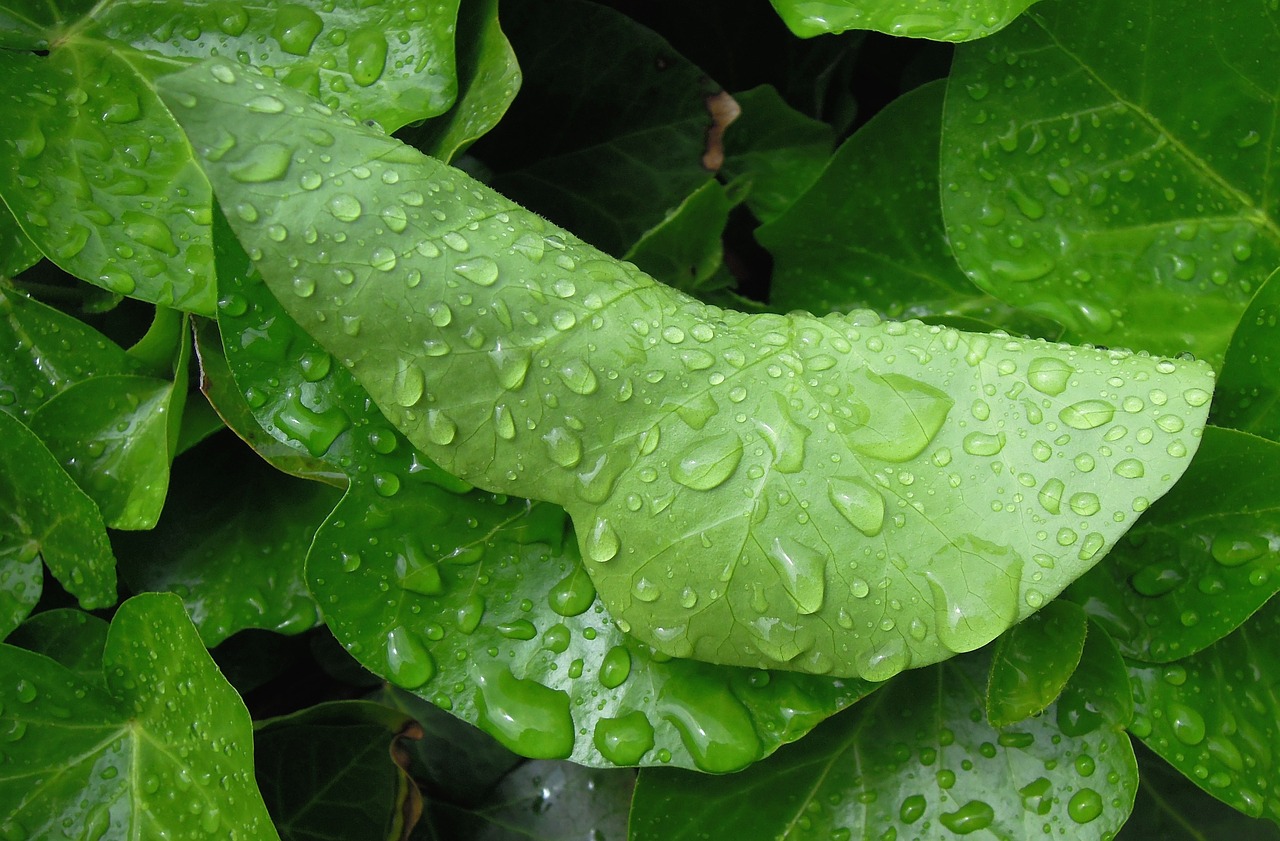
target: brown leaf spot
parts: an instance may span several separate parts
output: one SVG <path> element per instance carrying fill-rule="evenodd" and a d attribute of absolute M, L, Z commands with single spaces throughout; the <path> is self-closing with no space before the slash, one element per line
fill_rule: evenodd
<path fill-rule="evenodd" d="M 716 172 L 723 165 L 725 156 L 723 144 L 724 131 L 741 112 L 740 106 L 732 96 L 724 90 L 704 98 L 711 120 L 706 131 L 706 145 L 701 161 L 703 168 L 711 172 Z"/>

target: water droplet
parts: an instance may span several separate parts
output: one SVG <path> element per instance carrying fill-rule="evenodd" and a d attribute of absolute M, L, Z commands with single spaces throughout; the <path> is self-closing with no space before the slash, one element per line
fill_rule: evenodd
<path fill-rule="evenodd" d="M 1062 497 L 1065 492 L 1065 486 L 1061 479 L 1055 477 L 1046 481 L 1038 495 L 1039 502 L 1046 511 L 1052 514 L 1060 514 Z"/>
<path fill-rule="evenodd" d="M 835 478 L 828 481 L 828 498 L 837 511 L 850 523 L 868 537 L 873 537 L 880 533 L 884 525 L 885 505 L 884 498 L 877 489 L 864 480 Z"/>
<path fill-rule="evenodd" d="M 1066 388 L 1074 371 L 1073 367 L 1063 360 L 1051 357 L 1041 357 L 1033 360 L 1028 366 L 1028 381 L 1033 389 L 1050 396 L 1056 396 L 1062 393 Z"/>
<path fill-rule="evenodd" d="M 1206 736 L 1206 726 L 1203 716 L 1194 708 L 1174 701 L 1169 706 L 1167 711 L 1170 724 L 1175 736 L 1186 745 L 1193 746 L 1200 744 Z"/>
<path fill-rule="evenodd" d="M 1072 820 L 1079 824 L 1089 823 L 1099 817 L 1103 810 L 1103 799 L 1095 790 L 1088 788 L 1082 788 L 1073 795 L 1069 801 L 1067 811 Z"/>
<path fill-rule="evenodd" d="M 1263 555 L 1269 548 L 1269 542 L 1263 537 L 1230 530 L 1226 530 L 1216 535 L 1211 544 L 1211 554 L 1216 561 L 1224 566 L 1233 567 L 1242 565 Z"/>
<path fill-rule="evenodd" d="M 353 33 L 347 43 L 348 53 L 348 68 L 354 81 L 360 86 L 367 87 L 378 81 L 385 69 L 388 51 L 388 44 L 381 30 L 368 26 Z"/>
<path fill-rule="evenodd" d="M 631 670 L 631 659 L 630 654 L 625 646 L 619 645 L 611 648 L 606 654 L 601 663 L 599 674 L 600 683 L 606 688 L 611 689 L 618 687 L 627 679 Z"/>
<path fill-rule="evenodd" d="M 426 683 L 435 673 L 435 663 L 427 649 L 409 630 L 402 626 L 397 626 L 388 633 L 386 641 L 386 654 L 388 666 L 388 677 L 397 684 L 408 689 L 414 689 Z"/>
<path fill-rule="evenodd" d="M 1117 463 L 1114 468 L 1115 474 L 1124 478 L 1133 479 L 1142 477 L 1145 473 L 1145 469 L 1144 465 L 1140 460 L 1132 458 L 1126 458 Z"/>
<path fill-rule="evenodd" d="M 1101 400 L 1084 400 L 1066 407 L 1060 411 L 1059 418 L 1066 426 L 1079 430 L 1087 430 L 1096 428 L 1110 422 L 1114 416 L 1115 408 L 1112 404 Z"/>
<path fill-rule="evenodd" d="M 285 405 L 272 416 L 276 426 L 289 437 L 301 444 L 313 457 L 323 456 L 341 433 L 348 428 L 349 422 L 345 413 L 335 405 L 318 412 L 306 406 L 297 391 L 290 389 Z"/>
<path fill-rule="evenodd" d="M 425 375 L 416 362 L 408 358 L 402 358 L 399 362 L 392 383 L 392 395 L 397 405 L 406 408 L 410 408 L 416 405 L 421 399 L 425 390 Z"/>
<path fill-rule="evenodd" d="M 228 173 L 234 180 L 244 183 L 261 183 L 282 179 L 287 172 L 292 160 L 292 149 L 284 144 L 269 141 L 256 144 Z"/>
<path fill-rule="evenodd" d="M 810 547 L 786 537 L 775 537 L 771 545 L 768 558 L 779 575 L 784 588 L 802 614 L 812 614 L 821 608 L 825 592 L 825 575 L 827 559 L 824 554 Z"/>
<path fill-rule="evenodd" d="M 340 221 L 351 222 L 360 218 L 363 210 L 361 203 L 355 196 L 345 193 L 338 193 L 331 197 L 327 203 L 327 208 L 334 217 Z"/>
<path fill-rule="evenodd" d="M 570 390 L 577 394 L 586 396 L 595 393 L 598 388 L 598 379 L 595 373 L 585 359 L 570 359 L 561 368 L 559 372 L 560 378 Z"/>
<path fill-rule="evenodd" d="M 1100 510 L 1100 501 L 1096 494 L 1089 492 L 1081 492 L 1071 495 L 1069 505 L 1072 511 L 1082 516 L 1091 516 Z"/>
<path fill-rule="evenodd" d="M 596 590 L 589 576 L 579 567 L 575 566 L 571 572 L 553 587 L 549 594 L 549 603 L 552 609 L 561 616 L 570 617 L 580 615 L 590 608 L 596 598 Z"/>
<path fill-rule="evenodd" d="M 307 56 L 314 42 L 323 28 L 323 21 L 317 13 L 304 6 L 290 3 L 280 6 L 277 10 L 271 34 L 280 44 L 283 51 L 298 56 Z"/>
<path fill-rule="evenodd" d="M 966 835 L 989 827 L 995 819 L 995 813 L 993 807 L 984 801 L 974 800 L 968 802 L 953 812 L 939 814 L 939 821 L 951 832 L 958 835 Z"/>
<path fill-rule="evenodd" d="M 993 434 L 978 432 L 972 432 L 965 436 L 962 446 L 965 451 L 971 455 L 989 457 L 997 454 L 1005 447 L 1006 439 L 1004 432 Z"/>
<path fill-rule="evenodd" d="M 902 803 L 899 810 L 899 816 L 903 823 L 910 824 L 920 819 L 925 813 L 927 806 L 927 801 L 924 796 L 917 794 L 908 796 Z"/>
<path fill-rule="evenodd" d="M 673 461 L 671 468 L 671 477 L 682 486 L 697 490 L 709 490 L 720 485 L 728 479 L 737 468 L 743 453 L 742 440 L 735 433 L 724 433 L 698 442 L 688 448 Z"/>
<path fill-rule="evenodd" d="M 620 542 L 617 534 L 610 523 L 605 518 L 598 518 L 584 539 L 584 552 L 586 556 L 595 561 L 601 563 L 607 562 L 616 556 L 620 548 Z"/>
<path fill-rule="evenodd" d="M 664 717 L 674 725 L 697 767 L 707 773 L 727 773 L 741 769 L 760 758 L 761 746 L 748 711 L 727 686 L 703 675 L 690 673 L 682 680 L 666 682 L 658 702 Z"/>
<path fill-rule="evenodd" d="M 447 446 L 454 440 L 457 434 L 458 428 L 455 422 L 441 411 L 433 409 L 427 412 L 426 429 L 427 438 L 433 443 L 440 446 Z"/>
<path fill-rule="evenodd" d="M 479 670 L 475 678 L 477 689 L 475 697 L 479 726 L 512 751 L 529 758 L 546 759 L 565 759 L 572 753 L 575 740 L 570 698 L 565 692 L 545 686 L 532 680 L 518 679 L 505 667 L 493 666 Z"/>
<path fill-rule="evenodd" d="M 454 271 L 461 276 L 475 284 L 482 287 L 492 286 L 498 280 L 500 272 L 498 264 L 492 258 L 480 256 L 475 258 L 455 264 Z"/>

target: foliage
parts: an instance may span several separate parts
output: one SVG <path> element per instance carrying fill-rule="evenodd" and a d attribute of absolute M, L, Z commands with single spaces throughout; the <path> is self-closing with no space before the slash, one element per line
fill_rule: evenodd
<path fill-rule="evenodd" d="M 720 838 L 1155 837 L 1275 833 L 1277 559 L 1276 266 L 1273 12 L 1263 7 L 1058 0 L 707 2 L 452 0 L 430 4 L 35 3 L 0 1 L 0 330 L 0 661 L 0 837 L 319 838 Z"/>

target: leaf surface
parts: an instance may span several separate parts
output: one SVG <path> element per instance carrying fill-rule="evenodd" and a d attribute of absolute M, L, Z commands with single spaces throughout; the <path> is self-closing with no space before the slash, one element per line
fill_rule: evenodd
<path fill-rule="evenodd" d="M 986 697 L 987 720 L 996 726 L 1015 724 L 1042 711 L 1057 698 L 1079 663 L 1086 640 L 1087 616 L 1078 606 L 1064 600 L 1055 600 L 1002 635 L 995 646 Z"/>
<path fill-rule="evenodd" d="M 1227 351 L 1212 412 L 1213 423 L 1251 433 L 1280 443 L 1280 330 L 1277 326 L 1280 313 L 1280 284 L 1273 273 L 1253 297 L 1236 327 Z"/>
<path fill-rule="evenodd" d="M 982 38 L 1006 26 L 1036 0 L 771 0 L 774 8 L 795 34 L 804 37 L 856 29 L 868 29 L 898 36 L 957 42 Z"/>
<path fill-rule="evenodd" d="M 5 711 L 6 761 L 0 773 L 0 802 L 6 804 L 3 831 L 11 837 L 54 837 L 66 826 L 78 827 L 89 837 L 157 837 L 201 839 L 234 831 L 250 838 L 277 838 L 252 777 L 251 722 L 243 703 L 212 662 L 174 595 L 147 594 L 128 599 L 115 614 L 101 659 L 106 683 L 84 678 L 47 657 L 10 646 L 0 647 L 4 673 L 21 676 L 0 686 Z"/>
<path fill-rule="evenodd" d="M 1272 81 L 1280 70 L 1280 58 L 1270 49 L 1277 13 L 1265 6 L 1232 3 L 1206 10 L 1197 2 L 1051 2 L 1038 3 L 1020 21 L 988 41 L 958 49 L 947 100 L 942 147 L 943 210 L 950 242 L 970 279 L 1012 306 L 1029 306 L 1061 323 L 1079 340 L 1172 354 L 1189 350 L 1219 366 L 1232 331 L 1253 292 L 1280 261 L 1280 230 L 1272 153 L 1278 101 Z"/>
<path fill-rule="evenodd" d="M 1049 713 L 1010 727 L 994 728 L 983 718 L 984 688 L 990 657 L 974 654 L 903 675 L 861 703 L 824 723 L 812 736 L 738 774 L 719 778 L 694 777 L 686 772 L 646 769 L 640 773 L 631 818 L 631 841 L 680 841 L 711 837 L 746 841 L 824 837 L 851 839 L 931 839 L 974 834 L 978 837 L 1025 839 L 1047 834 L 1082 839 L 1110 838 L 1128 816 L 1137 786 L 1137 770 L 1129 737 L 1116 725 L 1098 725 L 1088 733 L 1062 734 Z"/>
<path fill-rule="evenodd" d="M 103 685 L 102 658 L 109 627 L 107 622 L 91 614 L 71 608 L 56 608 L 38 613 L 29 618 L 5 639 L 5 643 L 44 655 L 70 670 L 86 681 Z"/>
<path fill-rule="evenodd" d="M 294 171 L 245 189 L 235 153 L 205 161 L 232 223 L 285 307 L 367 389 L 386 417 L 446 471 L 498 493 L 546 499 L 565 506 L 574 521 L 589 574 L 619 626 L 667 654 L 733 664 L 881 679 L 982 645 L 1038 608 L 1089 567 L 1184 470 L 1208 409 L 1212 377 L 1208 365 L 883 321 L 867 311 L 832 317 L 746 315 L 703 305 L 602 254 L 447 167 L 280 89 L 287 116 L 250 114 L 240 105 L 269 84 L 222 63 L 170 77 L 165 91 L 199 150 L 228 123 L 258 142 L 293 143 Z M 300 265 L 288 237 L 322 241 L 327 263 Z M 336 137 L 323 152 L 297 139 L 313 123 Z M 309 170 L 321 173 L 323 191 L 297 191 L 293 180 Z M 1171 412 L 1183 423 L 1174 434 L 1154 423 Z"/>
<path fill-rule="evenodd" d="M 4 204 L 0 201 L 0 277 L 13 277 L 38 262 L 42 255 L 39 250 L 27 235 L 23 233 L 12 213 Z"/>

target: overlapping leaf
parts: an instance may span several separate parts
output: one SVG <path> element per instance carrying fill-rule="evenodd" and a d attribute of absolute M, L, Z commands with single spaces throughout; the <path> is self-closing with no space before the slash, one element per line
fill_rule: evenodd
<path fill-rule="evenodd" d="M 0 684 L 0 699 L 4 706 L 5 763 L 0 768 L 0 801 L 7 806 L 2 826 L 7 837 L 51 838 L 74 826 L 86 837 L 159 837 L 199 839 L 233 834 L 266 840 L 277 837 L 252 778 L 252 731 L 247 709 L 208 656 L 175 595 L 138 595 L 119 607 L 109 631 L 101 662 L 105 683 L 83 677 L 47 657 L 10 646 L 0 646 L 0 669 L 11 677 Z"/>
<path fill-rule="evenodd" d="M 882 678 L 980 646 L 1042 605 L 1082 572 L 1180 475 L 1197 443 L 1213 383 L 1207 365 L 881 321 L 867 312 L 844 317 L 749 316 L 702 305 L 603 255 L 460 174 L 224 62 L 167 78 L 165 92 L 203 155 L 230 124 L 239 126 L 238 151 L 204 158 L 233 224 L 287 310 L 359 379 L 388 418 L 448 471 L 496 492 L 548 499 L 570 510 L 591 576 L 618 624 L 668 654 L 719 662 Z M 235 177 L 248 150 L 264 143 L 290 144 L 290 158 L 273 179 L 246 186 Z M 242 103 L 265 96 L 280 102 L 279 114 L 254 114 Z M 324 264 L 300 258 L 292 240 L 315 243 Z M 324 130 L 335 142 L 321 150 L 304 139 L 310 130 Z M 296 191 L 295 182 L 315 174 L 324 189 Z"/>
<path fill-rule="evenodd" d="M 1033 7 L 1020 21 L 990 40 L 958 49 L 949 85 L 942 146 L 942 196 L 948 236 L 967 275 L 982 288 L 1013 306 L 1027 306 L 1061 323 L 1079 340 L 1166 353 L 1189 351 L 1220 365 L 1229 338 L 1252 293 L 1280 262 L 1280 232 L 1272 153 L 1278 101 L 1272 81 L 1280 70 L 1280 57 L 1271 48 L 1277 12 L 1266 5 L 1229 3 L 1208 8 L 1188 0 L 1159 3 L 1048 0 Z"/>
<path fill-rule="evenodd" d="M 986 697 L 986 717 L 995 727 L 1015 724 L 1043 710 L 1057 698 L 1079 664 L 1086 640 L 1087 616 L 1079 607 L 1065 600 L 1055 600 L 1002 635 L 994 649 Z"/>
<path fill-rule="evenodd" d="M 966 41 L 984 37 L 1006 26 L 1036 0 L 901 0 L 771 0 L 774 7 L 793 32 L 802 37 L 855 29 L 870 29 L 894 35 L 944 41 Z"/>
<path fill-rule="evenodd" d="M 640 773 L 631 818 L 631 841 L 737 838 L 743 841 L 810 838 L 871 839 L 933 839 L 967 835 L 1017 839 L 1049 835 L 1083 839 L 1110 839 L 1127 818 L 1137 786 L 1137 769 L 1130 740 L 1117 723 L 1098 721 L 1085 732 L 1063 734 L 1050 713 L 1009 727 L 995 728 L 984 720 L 984 682 L 990 659 L 976 653 L 902 676 L 866 700 L 824 724 L 809 738 L 734 776 L 694 779 L 688 773 L 646 769 Z"/>
<path fill-rule="evenodd" d="M 1256 293 L 1235 329 L 1225 359 L 1213 408 L 1213 422 L 1250 433 L 1280 443 L 1280 314 L 1280 284 L 1273 273 Z"/>
<path fill-rule="evenodd" d="M 6 79 L 6 94 L 0 97 L 0 119 L 8 128 L 1 151 L 0 192 L 24 232 L 42 252 L 72 274 L 113 291 L 196 312 L 213 312 L 210 191 L 180 131 L 153 91 L 156 78 L 209 55 L 236 56 L 331 104 L 391 128 L 445 111 L 456 94 L 453 30 L 459 2 L 360 5 L 293 2 L 261 7 L 186 2 L 50 3 L 9 0 L 0 10 L 0 68 Z M 262 148 L 260 166 L 269 165 L 273 150 Z"/>
<path fill-rule="evenodd" d="M 290 319 L 229 236 L 220 245 L 221 322 L 228 358 L 253 410 L 274 435 L 331 464 L 349 476 L 349 491 L 317 534 L 307 560 L 308 584 L 337 638 L 367 667 L 496 736 L 501 743 L 525 756 L 562 757 L 593 765 L 666 764 L 732 771 L 790 741 L 870 690 L 869 684 L 790 673 L 775 674 L 668 659 L 620 631 L 595 593 L 559 507 L 476 492 L 460 496 L 468 487 L 429 462 L 386 422 L 360 386 Z"/>

